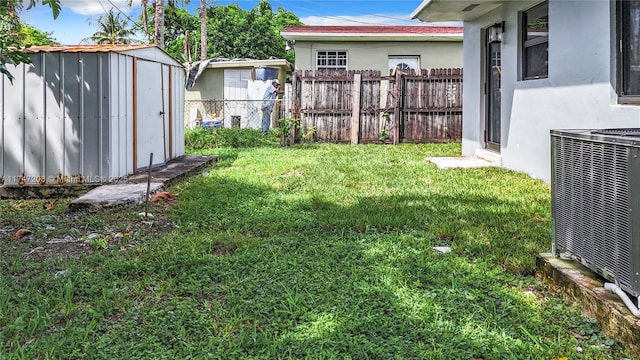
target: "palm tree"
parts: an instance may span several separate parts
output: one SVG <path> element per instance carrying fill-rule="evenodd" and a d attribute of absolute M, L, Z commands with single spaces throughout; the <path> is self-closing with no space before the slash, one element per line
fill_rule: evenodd
<path fill-rule="evenodd" d="M 156 0 L 154 7 L 155 11 L 154 12 L 154 34 L 155 44 L 162 49 L 164 49 L 164 2 L 160 0 Z"/>
<path fill-rule="evenodd" d="M 121 18 L 121 13 L 115 14 L 112 8 L 108 13 L 102 16 L 98 17 L 96 23 L 98 27 L 98 31 L 94 33 L 91 37 L 84 40 L 88 40 L 98 44 L 128 44 L 134 42 L 133 37 L 135 33 L 129 26 L 126 18 Z M 90 25 L 93 21 L 89 19 Z"/>
<path fill-rule="evenodd" d="M 154 3 L 154 43 L 159 47 L 164 49 L 164 0 L 156 0 Z M 148 30 L 148 20 L 146 11 L 149 1 L 150 0 L 140 0 L 140 4 L 143 9 L 143 16 L 144 28 Z M 168 6 L 175 6 L 178 0 L 168 0 Z M 181 0 L 182 5 L 187 4 L 191 1 L 189 0 Z M 131 6 L 134 0 L 129 0 L 127 5 Z"/>
<path fill-rule="evenodd" d="M 165 0 L 155 0 L 153 4 L 154 14 L 154 30 L 153 34 L 154 42 L 159 48 L 164 48 L 164 14 Z M 201 29 L 204 29 L 204 34 L 201 38 L 201 43 L 204 49 L 201 53 L 203 60 L 206 56 L 206 0 L 201 0 Z M 144 29 L 148 29 L 148 18 L 146 10 L 150 0 L 140 0 L 140 5 L 143 9 L 142 13 Z M 178 2 L 177 0 L 166 0 L 169 6 L 176 6 Z M 190 3 L 190 0 L 180 0 L 181 4 L 184 5 Z M 134 0 L 129 0 L 127 5 L 132 6 Z"/>
<path fill-rule="evenodd" d="M 142 13 L 143 23 L 143 27 L 145 34 L 150 41 L 150 35 L 148 32 L 148 17 L 146 9 L 147 9 L 149 0 L 140 0 L 140 4 L 143 10 Z M 132 5 L 133 0 L 129 0 L 128 2 L 128 6 L 131 7 Z"/>
<path fill-rule="evenodd" d="M 200 12 L 201 32 L 201 60 L 205 60 L 207 56 L 207 45 L 206 12 L 206 0 L 201 0 Z"/>

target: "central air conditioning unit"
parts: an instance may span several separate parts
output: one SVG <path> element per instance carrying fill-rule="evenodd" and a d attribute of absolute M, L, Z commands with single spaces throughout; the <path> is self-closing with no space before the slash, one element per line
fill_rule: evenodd
<path fill-rule="evenodd" d="M 625 129 L 575 130 L 551 130 L 551 170 L 553 237 L 553 254 L 567 253 L 579 259 L 582 263 L 608 280 L 614 282 L 621 288 L 636 297 L 640 297 L 640 128 Z"/>

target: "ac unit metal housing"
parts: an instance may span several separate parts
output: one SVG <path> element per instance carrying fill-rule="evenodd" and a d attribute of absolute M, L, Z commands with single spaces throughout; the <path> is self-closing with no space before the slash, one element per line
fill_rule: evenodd
<path fill-rule="evenodd" d="M 640 296 L 640 128 L 623 129 L 557 130 L 551 130 L 551 170 L 553 237 L 553 253 L 557 256 L 561 253 L 568 253 L 580 259 L 582 263 L 608 280 L 614 282 L 624 290 L 636 297 Z"/>

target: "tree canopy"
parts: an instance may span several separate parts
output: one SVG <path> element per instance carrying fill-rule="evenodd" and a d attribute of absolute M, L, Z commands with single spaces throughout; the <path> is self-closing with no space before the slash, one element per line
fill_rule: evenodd
<path fill-rule="evenodd" d="M 98 29 L 91 37 L 87 39 L 97 44 L 126 44 L 134 42 L 135 31 L 131 29 L 126 18 L 122 17 L 120 13 L 115 14 L 113 9 L 110 9 L 108 13 L 102 16 L 98 17 L 97 22 L 89 19 L 88 23 L 97 25 Z"/>
<path fill-rule="evenodd" d="M 202 44 L 200 20 L 206 17 L 206 57 L 213 57 L 268 59 L 269 57 L 284 58 L 294 62 L 294 50 L 285 50 L 286 40 L 280 35 L 280 31 L 291 25 L 301 25 L 300 19 L 294 14 L 280 7 L 275 11 L 267 0 L 261 0 L 256 7 L 248 11 L 235 4 L 217 7 L 214 2 L 207 3 L 206 14 L 192 14 L 177 6 L 187 4 L 188 0 L 179 1 L 171 0 L 164 14 L 162 34 L 164 48 L 175 58 L 184 62 L 196 57 L 201 52 L 197 45 Z M 28 55 L 21 51 L 20 47 L 30 45 L 54 44 L 55 40 L 51 38 L 51 34 L 41 32 L 34 28 L 21 24 L 18 13 L 25 5 L 28 9 L 39 4 L 50 6 L 55 20 L 61 11 L 61 0 L 0 0 L 0 31 L 4 36 L 0 36 L 0 73 L 12 80 L 14 78 L 7 69 L 5 64 L 16 64 L 29 61 Z M 102 17 L 103 23 L 92 39 L 96 42 L 123 43 L 130 42 L 134 34 L 113 11 Z M 153 14 L 158 5 L 164 7 L 164 2 L 159 0 L 150 6 L 148 0 L 140 0 L 141 5 Z M 111 29 L 101 26 L 109 24 L 114 25 Z M 185 49 L 193 49 L 190 53 L 185 56 Z M 151 30 L 153 25 L 149 24 L 146 29 Z"/>
<path fill-rule="evenodd" d="M 6 64 L 17 64 L 30 61 L 29 56 L 20 49 L 26 44 L 22 42 L 24 38 L 23 28 L 18 15 L 19 10 L 21 10 L 26 3 L 21 0 L 0 0 L 0 35 L 0 66 L 0 73 L 7 77 L 12 82 L 13 77 L 6 67 Z M 58 16 L 61 10 L 60 0 L 29 0 L 27 9 L 31 8 L 39 3 L 49 6 L 52 10 L 54 20 Z"/>
<path fill-rule="evenodd" d="M 284 58 L 290 61 L 294 62 L 294 52 L 285 50 L 286 40 L 280 35 L 280 31 L 291 25 L 301 25 L 300 20 L 295 14 L 282 8 L 273 11 L 271 4 L 265 0 L 261 0 L 256 7 L 248 11 L 241 8 L 236 4 L 221 6 L 210 5 L 206 9 L 207 48 L 206 53 L 208 57 L 244 58 L 267 59 L 271 57 Z M 199 44 L 201 38 L 200 21 L 200 14 L 191 14 L 183 8 L 175 6 L 166 6 L 164 16 L 164 40 L 165 50 L 177 59 L 184 62 L 188 61 L 192 58 L 197 58 L 200 53 Z M 153 19 L 153 6 L 148 6 L 147 11 L 147 18 Z M 148 26 L 148 31 L 152 32 L 155 27 L 153 20 Z M 192 49 L 190 54 L 185 55 L 185 48 Z M 187 39 L 189 44 L 184 44 Z"/>
<path fill-rule="evenodd" d="M 53 45 L 58 43 L 52 36 L 52 32 L 43 32 L 25 23 L 21 23 L 20 27 L 18 40 L 19 46 L 24 47 L 34 46 L 49 45 Z"/>
<path fill-rule="evenodd" d="M 294 14 L 280 7 L 274 13 L 270 3 L 265 0 L 261 0 L 257 6 L 249 11 L 244 10 L 235 5 L 220 6 L 208 8 L 207 36 L 209 40 L 207 52 L 210 57 L 222 56 L 229 58 L 243 58 L 266 59 L 270 57 L 285 58 L 290 61 L 294 60 L 293 51 L 285 51 L 286 41 L 279 32 L 290 25 L 301 25 L 299 18 Z"/>

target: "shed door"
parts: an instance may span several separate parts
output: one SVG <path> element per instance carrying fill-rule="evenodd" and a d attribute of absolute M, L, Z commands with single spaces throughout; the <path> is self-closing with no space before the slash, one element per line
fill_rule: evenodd
<path fill-rule="evenodd" d="M 167 110 L 169 98 L 168 67 L 158 63 L 136 59 L 136 97 L 137 101 L 136 108 L 136 142 L 137 170 L 148 168 L 150 154 L 153 153 L 153 166 L 163 165 L 168 158 L 168 129 L 169 115 Z"/>

